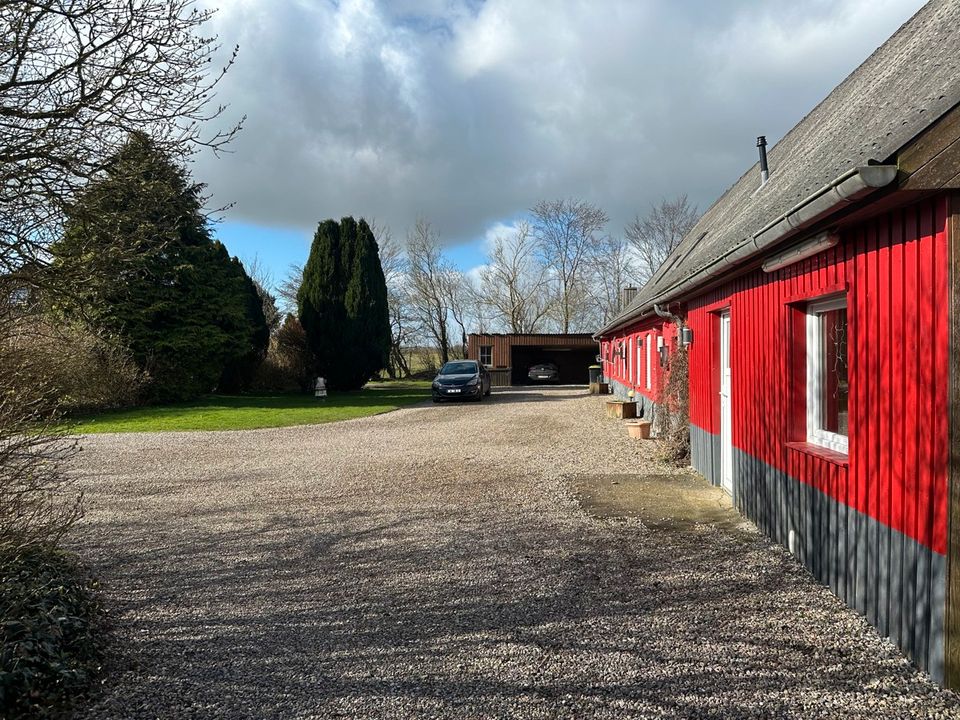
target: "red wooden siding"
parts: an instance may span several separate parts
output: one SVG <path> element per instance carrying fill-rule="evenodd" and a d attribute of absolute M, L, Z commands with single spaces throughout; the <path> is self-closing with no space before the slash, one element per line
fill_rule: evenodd
<path fill-rule="evenodd" d="M 601 342 L 601 349 L 605 378 L 615 381 L 654 402 L 658 400 L 661 388 L 666 379 L 666 374 L 660 364 L 660 356 L 657 346 L 657 338 L 662 336 L 670 354 L 676 347 L 675 329 L 674 324 L 655 315 L 623 330 Z M 650 389 L 646 388 L 647 362 L 647 343 L 652 343 L 650 354 Z M 644 347 L 638 347 L 637 343 L 639 338 L 643 338 Z"/>
<path fill-rule="evenodd" d="M 719 434 L 716 309 L 731 308 L 732 438 L 734 447 L 942 554 L 947 550 L 946 485 L 948 462 L 947 394 L 949 379 L 948 354 L 948 270 L 945 197 L 893 212 L 843 232 L 839 246 L 771 275 L 758 271 L 696 299 L 689 304 L 688 321 L 695 334 L 690 351 L 690 423 L 711 434 Z M 849 329 L 849 454 L 847 459 L 787 444 L 804 439 L 804 363 L 797 316 L 804 301 L 840 291 L 847 293 Z"/>

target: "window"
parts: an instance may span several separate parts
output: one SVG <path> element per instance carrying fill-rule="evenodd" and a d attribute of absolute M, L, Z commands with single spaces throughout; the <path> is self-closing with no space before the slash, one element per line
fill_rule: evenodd
<path fill-rule="evenodd" d="M 639 385 L 642 371 L 641 370 L 641 364 L 643 345 L 644 345 L 642 336 L 638 335 L 636 339 L 636 348 L 634 368 L 635 370 L 636 384 Z"/>
<path fill-rule="evenodd" d="M 481 364 L 488 367 L 492 365 L 492 346 L 480 346 L 479 353 L 479 358 Z"/>
<path fill-rule="evenodd" d="M 848 453 L 848 404 L 849 396 L 848 373 L 848 329 L 846 300 L 842 296 L 808 304 L 806 317 L 807 375 L 807 441 L 841 453 Z"/>
<path fill-rule="evenodd" d="M 647 390 L 651 390 L 651 375 L 652 355 L 653 335 L 649 333 L 646 345 L 646 369 L 645 386 Z"/>

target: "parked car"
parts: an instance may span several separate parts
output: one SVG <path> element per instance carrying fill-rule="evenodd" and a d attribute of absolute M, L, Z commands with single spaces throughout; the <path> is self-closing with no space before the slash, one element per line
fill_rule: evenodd
<path fill-rule="evenodd" d="M 491 395 L 491 377 L 487 369 L 475 360 L 448 361 L 440 370 L 432 384 L 432 395 L 434 403 L 444 400 L 472 399 L 479 402 L 483 397 Z"/>
<path fill-rule="evenodd" d="M 542 363 L 531 366 L 528 372 L 528 378 L 533 381 L 554 382 L 559 382 L 559 373 L 558 368 L 555 364 L 549 363 Z"/>

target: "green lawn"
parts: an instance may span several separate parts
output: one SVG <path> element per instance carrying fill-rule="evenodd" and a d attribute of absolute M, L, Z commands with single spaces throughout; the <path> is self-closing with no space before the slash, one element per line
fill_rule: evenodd
<path fill-rule="evenodd" d="M 400 407 L 428 399 L 430 383 L 424 381 L 372 383 L 359 392 L 333 393 L 325 400 L 318 400 L 311 395 L 295 394 L 267 395 L 213 395 L 186 403 L 128 409 L 75 417 L 66 430 L 76 434 L 118 432 L 207 430 L 237 430 L 323 423 L 349 419 L 389 412 Z"/>

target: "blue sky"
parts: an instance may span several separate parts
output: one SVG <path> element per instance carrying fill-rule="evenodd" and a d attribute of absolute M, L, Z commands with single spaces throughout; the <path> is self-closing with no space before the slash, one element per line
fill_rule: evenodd
<path fill-rule="evenodd" d="M 304 264 L 308 256 L 312 237 L 312 231 L 279 227 L 263 226 L 249 223 L 225 221 L 214 225 L 214 233 L 224 244 L 232 255 L 239 257 L 246 264 L 256 259 L 269 270 L 274 287 L 281 284 L 290 266 Z M 445 254 L 460 270 L 467 271 L 484 263 L 483 240 L 478 240 L 446 247 Z"/>
<path fill-rule="evenodd" d="M 762 134 L 773 144 L 921 6 L 924 0 L 559 0 L 550 3 L 507 0 L 232 0 L 222 4 L 211 27 L 226 49 L 239 45 L 239 57 L 218 88 L 217 101 L 227 106 L 223 125 L 245 116 L 244 129 L 221 158 L 202 154 L 191 168 L 197 181 L 207 183 L 212 207 L 232 206 L 215 232 L 240 259 L 259 258 L 280 282 L 291 263 L 303 264 L 318 220 L 347 216 L 373 218 L 401 241 L 419 217 L 431 222 L 457 265 L 466 271 L 483 263 L 484 238 L 522 215 L 539 200 L 582 198 L 607 210 L 611 234 L 661 200 L 685 193 L 703 211 L 756 161 L 755 137 Z"/>

